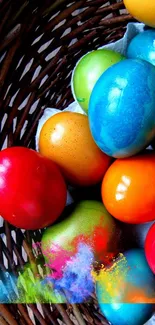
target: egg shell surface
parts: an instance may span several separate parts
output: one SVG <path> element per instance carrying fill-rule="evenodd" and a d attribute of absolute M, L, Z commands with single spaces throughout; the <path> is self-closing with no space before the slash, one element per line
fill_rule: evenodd
<path fill-rule="evenodd" d="M 106 173 L 103 179 L 101 193 L 102 191 L 102 199 L 106 208 L 109 212 L 112 215 L 119 220 L 128 223 L 134 224 L 138 224 L 155 220 L 155 153 L 152 151 L 146 151 L 146 152 L 133 157 L 122 159 L 117 159 L 110 167 Z"/>
<path fill-rule="evenodd" d="M 135 36 L 131 41 L 127 49 L 127 58 L 134 59 L 141 59 L 147 61 L 153 65 L 155 66 L 155 30 L 153 29 L 151 30 L 147 30 Z"/>
<path fill-rule="evenodd" d="M 114 218 L 109 214 L 101 202 L 95 201 L 80 201 L 74 208 L 71 214 L 62 221 L 48 228 L 44 233 L 42 239 L 42 251 L 47 261 L 49 262 L 53 269 L 55 269 L 57 274 L 61 273 L 62 269 L 66 264 L 67 261 L 77 253 L 78 245 L 82 243 L 88 245 L 93 252 L 96 260 L 102 259 L 101 261 L 107 262 L 118 253 L 119 249 L 119 242 L 121 234 L 120 230 L 116 226 Z"/>
<path fill-rule="evenodd" d="M 124 4 L 127 9 L 131 15 L 141 22 L 151 27 L 155 27 L 155 4 L 154 0 L 124 0 Z"/>
<path fill-rule="evenodd" d="M 98 278 L 96 288 L 97 296 L 99 305 L 101 310 L 107 319 L 114 325 L 141 325 L 145 323 L 152 315 L 155 308 L 155 297 L 154 284 L 155 278 L 148 265 L 145 256 L 144 251 L 140 249 L 133 249 L 124 253 L 124 256 L 120 257 L 113 265 L 110 269 L 101 270 L 101 273 Z"/>
<path fill-rule="evenodd" d="M 91 132 L 96 143 L 100 149 L 108 155 L 118 158 L 122 158 L 134 155 L 139 152 L 149 144 L 155 135 L 155 67 L 149 63 L 141 60 L 136 60 L 128 59 L 115 64 L 103 73 L 97 82 L 93 90 L 90 98 L 88 115 Z"/>
<path fill-rule="evenodd" d="M 47 120 L 43 126 L 40 134 L 39 143 L 39 150 L 42 155 L 51 159 L 59 166 L 61 170 L 68 182 L 74 185 L 87 186 L 96 184 L 102 180 L 103 176 L 108 168 L 111 162 L 111 158 L 109 157 L 100 150 L 95 143 L 92 137 L 89 127 L 88 117 L 82 114 L 73 112 L 61 112 L 63 113 L 56 114 Z"/>
<path fill-rule="evenodd" d="M 73 70 L 72 83 L 72 89 L 73 95 L 76 100 L 86 113 L 88 112 L 88 106 L 91 93 L 94 86 L 96 82 L 103 72 L 108 68 L 114 64 L 124 59 L 124 56 L 123 56 L 119 53 L 106 49 L 99 49 L 88 53 L 81 58 L 77 64 L 74 71 Z"/>
<path fill-rule="evenodd" d="M 104 315 L 110 322 L 113 325 L 142 325 L 150 319 L 153 313 L 154 309 L 153 305 L 152 304 L 144 303 L 122 303 L 104 304 L 100 304 L 99 302 L 100 309 Z"/>

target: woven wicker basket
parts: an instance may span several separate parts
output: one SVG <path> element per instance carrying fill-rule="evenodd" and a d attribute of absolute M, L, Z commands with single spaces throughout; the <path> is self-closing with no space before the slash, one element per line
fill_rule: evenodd
<path fill-rule="evenodd" d="M 18 145 L 34 147 L 34 138 L 38 121 L 46 107 L 55 107 L 62 110 L 73 100 L 70 87 L 71 72 L 77 61 L 83 54 L 104 44 L 117 40 L 123 36 L 127 23 L 134 20 L 125 10 L 122 1 L 110 0 L 71 0 L 0 0 L 0 125 L 1 129 L 0 136 L 0 147 Z M 100 313 L 94 296 L 89 303 L 80 305 L 57 305 L 14 304 L 0 305 L 0 325 L 35 325 L 81 324 L 108 324 Z M 15 229 L 5 222 L 0 229 L 0 273 L 7 270 L 17 275 L 18 267 L 22 268 L 27 261 L 35 263 L 36 257 L 31 249 L 32 243 L 41 240 L 41 231 L 23 233 L 20 229 Z"/>

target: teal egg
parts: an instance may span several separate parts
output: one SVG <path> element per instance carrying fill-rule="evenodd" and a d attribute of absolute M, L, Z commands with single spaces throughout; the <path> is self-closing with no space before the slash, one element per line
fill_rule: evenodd
<path fill-rule="evenodd" d="M 134 59 L 141 59 L 147 61 L 155 66 L 155 30 L 153 29 L 149 29 L 135 36 L 131 41 L 127 49 L 127 58 Z"/>
<path fill-rule="evenodd" d="M 113 264 L 113 268 L 112 268 L 107 271 L 101 270 L 102 274 L 98 277 L 96 288 L 97 297 L 100 308 L 102 312 L 108 320 L 114 325 L 143 325 L 152 315 L 155 309 L 155 278 L 148 265 L 145 256 L 144 251 L 140 249 L 133 249 L 126 252 L 123 257 L 121 257 L 117 263 Z M 108 273 L 107 278 L 103 272 Z"/>
<path fill-rule="evenodd" d="M 100 149 L 108 155 L 117 158 L 122 158 L 131 156 L 136 154 L 146 147 L 151 142 L 155 135 L 155 67 L 149 63 L 138 59 L 127 59 L 114 65 L 104 72 L 97 82 L 93 90 L 90 98 L 88 115 L 91 133 L 96 143 Z"/>
<path fill-rule="evenodd" d="M 153 313 L 154 307 L 150 304 L 134 304 L 121 303 L 117 304 L 105 304 L 100 306 L 105 316 L 110 322 L 113 325 L 142 325 L 150 319 Z"/>

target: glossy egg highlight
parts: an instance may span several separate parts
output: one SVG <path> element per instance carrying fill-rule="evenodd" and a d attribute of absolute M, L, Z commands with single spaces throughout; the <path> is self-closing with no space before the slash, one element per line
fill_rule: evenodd
<path fill-rule="evenodd" d="M 155 153 L 150 151 L 133 157 L 122 159 L 117 159 L 110 167 L 106 173 L 102 183 L 102 199 L 106 208 L 109 212 L 112 215 L 119 220 L 128 223 L 134 224 L 138 224 L 155 220 Z"/>
<path fill-rule="evenodd" d="M 153 29 L 151 30 L 147 30 L 135 36 L 131 41 L 127 49 L 127 58 L 132 59 L 141 59 L 147 61 L 155 66 L 155 30 Z"/>
<path fill-rule="evenodd" d="M 74 71 L 73 70 L 72 81 L 72 92 L 75 99 L 87 114 L 88 108 L 90 96 L 93 88 L 96 82 L 104 71 L 114 64 L 124 59 L 124 56 L 116 52 L 106 49 L 98 49 L 100 50 L 95 50 L 83 56 L 77 64 Z"/>
<path fill-rule="evenodd" d="M 111 162 L 111 158 L 106 155 L 98 148 L 93 139 L 89 128 L 88 117 L 84 115 L 79 113 L 67 112 L 61 112 L 49 118 L 42 128 L 39 141 L 39 150 L 42 155 L 51 159 L 60 167 L 62 172 L 67 180 L 72 184 L 78 185 L 85 186 L 93 185 L 101 181 L 103 176 L 108 168 Z"/>
<path fill-rule="evenodd" d="M 146 238 L 145 245 L 145 251 L 147 260 L 150 267 L 153 273 L 155 274 L 155 223 L 154 223 L 151 228 L 150 228 Z"/>
<path fill-rule="evenodd" d="M 129 59 L 120 62 L 114 65 L 107 70 L 102 75 L 97 82 L 93 90 L 90 98 L 88 115 L 91 132 L 96 143 L 101 150 L 107 154 L 116 158 L 122 158 L 132 156 L 139 152 L 151 142 L 155 135 L 155 67 L 149 63 L 141 60 L 135 60 Z"/>
<path fill-rule="evenodd" d="M 155 27 L 155 4 L 154 0 L 124 0 L 124 4 L 127 9 L 131 15 L 141 22 L 151 27 Z"/>
<path fill-rule="evenodd" d="M 96 290 L 98 302 L 101 310 L 106 318 L 114 325 L 141 325 L 145 323 L 152 315 L 155 308 L 155 278 L 148 265 L 145 256 L 144 251 L 140 249 L 133 249 L 128 251 L 121 255 L 119 259 L 114 262 L 111 268 L 101 270 L 97 280 Z"/>

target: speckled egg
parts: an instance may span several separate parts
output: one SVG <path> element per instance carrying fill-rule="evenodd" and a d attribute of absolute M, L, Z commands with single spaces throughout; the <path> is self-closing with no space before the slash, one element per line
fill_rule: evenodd
<path fill-rule="evenodd" d="M 136 35 L 131 41 L 127 49 L 127 58 L 134 59 L 138 58 L 149 62 L 155 66 L 155 30 L 151 29 L 153 30 L 150 29 Z"/>
<path fill-rule="evenodd" d="M 114 64 L 122 60 L 124 60 L 124 56 L 121 55 L 121 54 L 108 49 L 98 49 L 100 50 L 95 50 L 86 54 L 80 59 L 75 68 L 72 75 L 72 80 L 71 84 L 72 88 L 72 92 L 75 99 L 87 114 L 88 108 L 90 96 L 93 88 L 96 82 L 104 71 Z"/>
<path fill-rule="evenodd" d="M 114 262 L 110 268 L 101 270 L 97 278 L 97 284 L 96 289 L 98 301 L 101 310 L 107 319 L 114 325 L 141 325 L 145 323 L 152 315 L 155 308 L 155 278 L 148 265 L 145 256 L 144 251 L 140 249 L 133 249 L 126 252 L 122 255 Z"/>
<path fill-rule="evenodd" d="M 39 141 L 39 150 L 42 155 L 52 160 L 57 163 L 65 177 L 69 183 L 78 185 L 83 186 L 88 186 L 93 185 L 101 181 L 103 176 L 108 168 L 111 162 L 111 158 L 106 155 L 98 148 L 93 139 L 89 128 L 88 117 L 84 115 L 79 113 L 69 112 L 62 112 L 53 116 L 46 121 L 41 131 Z"/>
<path fill-rule="evenodd" d="M 97 82 L 93 90 L 90 98 L 88 114 L 91 132 L 96 143 L 102 151 L 111 156 L 118 158 L 122 158 L 131 156 L 139 152 L 149 144 L 155 135 L 155 67 L 149 63 L 141 60 L 135 60 L 129 59 L 120 62 L 114 65 L 107 70 L 102 75 Z"/>

